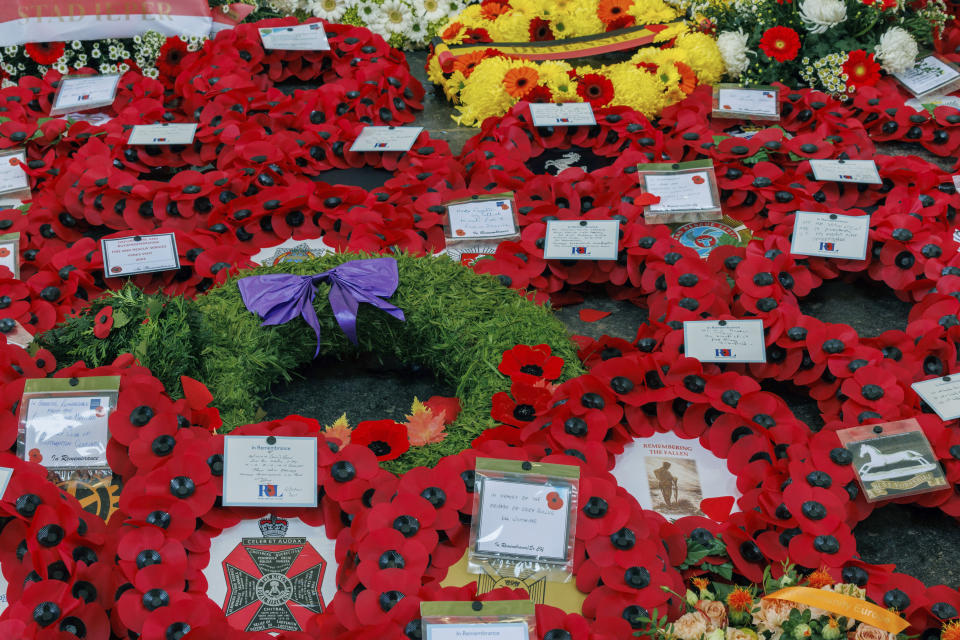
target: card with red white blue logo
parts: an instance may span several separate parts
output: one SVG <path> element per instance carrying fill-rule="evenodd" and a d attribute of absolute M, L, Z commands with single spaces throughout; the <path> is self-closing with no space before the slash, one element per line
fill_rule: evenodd
<path fill-rule="evenodd" d="M 779 89 L 771 86 L 742 87 L 735 84 L 721 84 L 714 86 L 713 107 L 712 116 L 716 118 L 738 118 L 750 120 L 771 120 L 775 121 L 780 119 Z"/>
<path fill-rule="evenodd" d="M 766 362 L 765 342 L 763 323 L 762 319 L 746 319 L 744 320 L 722 320 L 688 321 L 683 322 L 684 342 L 684 355 L 705 362 L 723 362 L 762 363 Z"/>
<path fill-rule="evenodd" d="M 813 159 L 809 161 L 810 168 L 816 180 L 872 184 L 882 184 L 875 162 L 871 160 L 847 160 L 843 159 L 837 160 Z"/>
<path fill-rule="evenodd" d="M 852 216 L 832 213 L 796 211 L 790 253 L 794 255 L 803 255 L 832 258 L 863 260 L 866 256 L 870 223 L 870 215 Z"/>
<path fill-rule="evenodd" d="M 317 437 L 248 436 L 224 436 L 224 480 L 223 506 L 258 506 L 317 507 Z"/>
<path fill-rule="evenodd" d="M 543 259 L 582 260 L 613 260 L 617 258 L 619 235 L 619 220 L 549 220 L 547 224 Z"/>
<path fill-rule="evenodd" d="M 124 277 L 137 274 L 173 270 L 178 270 L 180 266 L 175 234 L 170 232 L 161 234 L 137 235 L 118 238 L 102 238 L 101 243 L 105 277 Z"/>
<path fill-rule="evenodd" d="M 51 116 L 88 110 L 111 105 L 114 101 L 121 74 L 106 74 L 104 75 L 69 76 L 61 78 L 50 112 Z"/>
<path fill-rule="evenodd" d="M 531 103 L 529 106 L 532 122 L 536 127 L 591 126 L 597 124 L 591 103 L 587 102 L 579 103 Z"/>
<path fill-rule="evenodd" d="M 158 123 L 160 124 L 138 125 L 133 126 L 127 144 L 132 145 L 184 145 L 193 143 L 198 123 Z"/>
<path fill-rule="evenodd" d="M 424 127 L 365 126 L 350 148 L 350 152 L 404 152 L 410 150 L 422 131 Z"/>
<path fill-rule="evenodd" d="M 306 24 L 263 28 L 258 29 L 264 49 L 273 50 L 291 50 L 306 51 L 329 50 L 330 46 L 325 31 L 324 24 L 320 22 Z"/>
<path fill-rule="evenodd" d="M 447 237 L 452 239 L 508 237 L 518 234 L 519 230 L 514 210 L 512 193 L 507 193 L 489 197 L 476 197 L 446 205 L 448 218 Z"/>

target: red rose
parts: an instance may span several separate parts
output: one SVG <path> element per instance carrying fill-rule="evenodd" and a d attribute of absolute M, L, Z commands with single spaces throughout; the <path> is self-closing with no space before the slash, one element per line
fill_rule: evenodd
<path fill-rule="evenodd" d="M 768 56 L 780 62 L 784 62 L 792 60 L 796 57 L 800 47 L 800 42 L 798 34 L 791 28 L 780 26 L 776 26 L 765 31 L 759 44 L 760 49 Z"/>

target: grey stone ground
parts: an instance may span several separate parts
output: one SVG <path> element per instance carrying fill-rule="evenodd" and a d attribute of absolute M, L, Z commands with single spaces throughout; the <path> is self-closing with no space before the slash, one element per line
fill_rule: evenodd
<path fill-rule="evenodd" d="M 270 419 L 293 413 L 311 416 L 328 425 L 345 411 L 352 425 L 361 420 L 388 418 L 403 419 L 416 395 L 422 400 L 434 395 L 454 395 L 451 387 L 435 380 L 430 372 L 406 365 L 383 366 L 369 362 L 339 363 L 325 360 L 301 372 L 303 379 L 275 390 L 276 397 L 264 405 Z M 916 576 L 928 584 L 960 585 L 960 563 L 956 562 L 956 550 L 960 548 L 960 528 L 954 520 L 936 510 L 890 504 L 877 510 L 854 530 L 860 554 L 869 563 L 896 563 L 901 571 Z M 875 336 L 888 329 L 905 329 L 910 306 L 894 297 L 886 288 L 864 279 L 851 283 L 835 281 L 826 283 L 800 303 L 804 312 L 825 321 L 848 323 L 863 336 Z M 571 333 L 599 337 L 604 334 L 632 340 L 639 324 L 646 320 L 646 311 L 631 304 L 609 300 L 600 291 L 579 305 L 562 308 L 557 314 Z M 457 126 L 449 117 L 454 112 L 441 95 L 434 93 L 423 72 L 425 53 L 407 54 L 412 69 L 428 89 L 424 110 L 416 122 L 429 130 L 432 136 L 447 140 L 455 153 L 477 130 Z M 815 402 L 791 384 L 764 384 L 764 388 L 783 396 L 797 417 L 815 429 L 823 425 Z M 881 152 L 891 155 L 922 155 L 946 168 L 952 164 L 925 154 L 921 148 L 906 144 L 883 145 Z M 584 307 L 613 312 L 600 322 L 582 323 L 577 312 Z"/>

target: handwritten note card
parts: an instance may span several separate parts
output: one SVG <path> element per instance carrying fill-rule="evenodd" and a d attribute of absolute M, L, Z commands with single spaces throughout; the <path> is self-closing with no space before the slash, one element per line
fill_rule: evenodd
<path fill-rule="evenodd" d="M 538 127 L 549 126 L 595 126 L 596 121 L 592 106 L 588 101 L 580 103 L 533 103 L 529 105 L 531 117 L 533 124 Z"/>
<path fill-rule="evenodd" d="M 106 447 L 109 438 L 108 418 L 111 407 L 111 397 L 106 395 L 79 395 L 77 396 L 37 397 L 28 398 L 26 410 L 24 459 L 40 463 L 50 469 L 63 468 L 107 468 Z"/>
<path fill-rule="evenodd" d="M 166 233 L 101 240 L 105 277 L 129 276 L 136 274 L 179 269 L 180 265 L 174 233 Z"/>
<path fill-rule="evenodd" d="M 583 260 L 615 260 L 617 256 L 619 233 L 619 220 L 549 220 L 547 224 L 544 253 L 544 259 Z"/>
<path fill-rule="evenodd" d="M 5 194 L 29 191 L 29 184 L 27 175 L 19 163 L 21 162 L 26 163 L 26 154 L 25 150 L 21 149 L 10 153 L 0 155 L 0 194 Z"/>
<path fill-rule="evenodd" d="M 270 50 L 299 50 L 303 51 L 324 50 L 329 50 L 330 46 L 327 39 L 323 23 L 314 23 L 291 26 L 259 28 L 259 32 L 263 47 Z"/>
<path fill-rule="evenodd" d="M 794 229 L 792 235 L 791 254 L 861 260 L 865 259 L 870 225 L 870 216 L 849 216 L 838 214 L 815 212 L 797 211 L 795 215 Z"/>
<path fill-rule="evenodd" d="M 258 506 L 317 507 L 317 437 L 237 436 L 224 436 L 224 450 L 223 505 L 228 506 Z"/>
<path fill-rule="evenodd" d="M 193 142 L 197 128 L 197 123 L 161 123 L 146 125 L 134 125 L 127 142 L 130 145 L 185 145 Z"/>
<path fill-rule="evenodd" d="M 918 62 L 914 67 L 906 71 L 893 74 L 908 90 L 916 96 L 920 96 L 931 92 L 960 79 L 960 74 L 949 64 L 935 56 L 931 55 Z"/>
<path fill-rule="evenodd" d="M 120 74 L 108 74 L 104 75 L 76 76 L 62 77 L 50 112 L 51 116 L 96 108 L 113 104 L 120 78 Z"/>
<path fill-rule="evenodd" d="M 570 486 L 560 484 L 553 485 L 488 478 L 483 479 L 478 517 L 479 523 L 476 552 L 482 553 L 557 560 L 566 561 L 570 500 Z"/>
<path fill-rule="evenodd" d="M 402 152 L 410 150 L 424 128 L 422 127 L 365 126 L 350 148 L 351 152 Z"/>
<path fill-rule="evenodd" d="M 941 420 L 952 420 L 960 417 L 960 374 L 954 374 L 914 383 L 910 386 L 937 414 Z"/>
<path fill-rule="evenodd" d="M 425 640 L 529 640 L 529 625 L 525 622 L 507 622 L 501 623 L 447 624 L 424 624 L 425 631 Z"/>
<path fill-rule="evenodd" d="M 729 320 L 687 321 L 683 322 L 684 340 L 684 354 L 688 357 L 696 358 L 702 362 L 734 362 L 761 363 L 766 361 L 763 321 L 759 319 Z"/>
<path fill-rule="evenodd" d="M 510 236 L 518 233 L 511 200 L 507 198 L 497 198 L 452 204 L 447 207 L 451 237 L 456 238 L 490 238 Z"/>
<path fill-rule="evenodd" d="M 882 184 L 875 162 L 871 160 L 819 160 L 815 159 L 809 161 L 810 167 L 816 180 L 855 183 Z"/>
<path fill-rule="evenodd" d="M 651 212 L 665 212 L 715 209 L 717 205 L 713 198 L 710 177 L 706 171 L 686 172 L 672 173 L 655 173 L 647 174 L 644 178 L 646 191 L 660 197 L 660 202 L 648 206 Z"/>

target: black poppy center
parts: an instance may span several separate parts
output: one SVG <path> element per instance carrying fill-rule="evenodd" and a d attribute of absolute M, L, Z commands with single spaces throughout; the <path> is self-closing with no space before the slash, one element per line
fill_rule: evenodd
<path fill-rule="evenodd" d="M 519 404 L 513 409 L 513 417 L 520 421 L 529 422 L 533 420 L 536 416 L 536 410 L 532 405 L 526 404 Z"/>
<path fill-rule="evenodd" d="M 377 457 L 381 457 L 387 455 L 391 452 L 391 448 L 389 444 L 381 440 L 371 441 L 367 446 Z"/>

